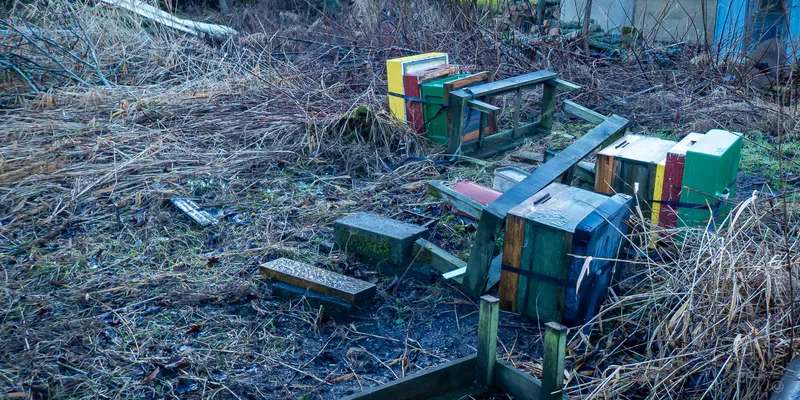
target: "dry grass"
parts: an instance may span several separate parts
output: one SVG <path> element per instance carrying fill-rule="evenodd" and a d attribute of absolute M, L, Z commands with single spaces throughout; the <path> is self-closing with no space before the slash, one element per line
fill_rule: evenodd
<path fill-rule="evenodd" d="M 787 255 L 796 253 L 799 244 L 797 226 L 793 218 L 786 236 L 782 231 L 780 219 L 780 203 L 773 195 L 760 199 L 756 197 L 745 201 L 734 208 L 725 225 L 716 230 L 692 229 L 669 230 L 662 233 L 672 236 L 667 246 L 648 256 L 618 261 L 633 273 L 620 283 L 615 296 L 604 306 L 591 337 L 577 333 L 571 344 L 575 373 L 570 381 L 569 393 L 582 398 L 713 398 L 717 399 L 762 398 L 772 390 L 771 385 L 782 377 L 785 363 L 796 351 L 789 346 L 796 331 Z"/>
<path fill-rule="evenodd" d="M 603 108 L 634 119 L 636 130 L 682 133 L 712 122 L 730 129 L 776 131 L 775 100 L 744 88 L 720 83 L 715 71 L 691 66 L 694 49 L 660 58 L 597 59 L 580 56 L 575 43 L 541 41 L 522 45 L 503 42 L 486 22 L 463 18 L 459 28 L 451 22 L 459 12 L 417 1 L 406 3 L 356 1 L 346 16 L 306 20 L 290 15 L 269 19 L 248 8 L 230 22 L 244 34 L 223 44 L 177 34 L 115 10 L 64 3 L 22 5 L 0 20 L 0 29 L 14 31 L 0 37 L 0 59 L 17 67 L 27 78 L 6 65 L 0 75 L 0 252 L 3 286 L 0 296 L 0 392 L 71 398 L 127 397 L 318 398 L 355 391 L 474 351 L 475 305 L 448 284 L 380 279 L 367 266 L 330 249 L 331 223 L 338 216 L 362 210 L 388 215 L 409 210 L 442 220 L 434 226 L 439 244 L 465 257 L 473 226 L 449 215 L 423 193 L 424 180 L 469 178 L 487 183 L 492 165 L 437 165 L 415 156 L 435 157 L 435 148 L 387 117 L 384 59 L 409 53 L 404 49 L 448 51 L 454 61 L 471 71 L 490 70 L 501 78 L 546 67 L 585 87 L 574 99 L 589 106 L 600 106 L 661 83 L 662 88 Z M 658 369 L 660 390 L 680 390 L 695 365 L 687 355 L 702 354 L 721 375 L 698 381 L 729 390 L 732 370 L 751 380 L 742 393 L 766 387 L 781 371 L 774 354 L 786 350 L 786 296 L 780 258 L 766 259 L 781 247 L 763 201 L 743 212 L 732 237 L 701 232 L 668 262 L 646 260 L 648 281 L 608 307 L 602 333 L 589 339 L 589 349 L 615 349 L 618 338 L 649 338 L 649 332 L 660 332 L 649 346 L 651 368 L 620 369 L 620 378 L 592 352 L 595 379 L 574 377 L 570 384 L 574 394 L 638 392 Z M 339 324 L 304 301 L 277 301 L 254 274 L 258 263 L 283 255 L 379 283 L 379 301 L 351 324 Z M 534 325 L 516 321 L 500 330 L 507 358 L 526 368 L 537 369 L 538 334 Z M 220 225 L 198 230 L 164 201 L 173 196 L 189 197 L 219 215 Z M 626 366 L 647 349 L 624 345 L 608 359 Z M 735 298 L 734 312 L 699 321 L 703 310 L 713 310 Z M 695 272 L 729 271 L 732 256 L 736 255 L 735 273 L 698 281 Z M 796 128 L 797 110 L 790 108 L 782 121 L 789 130 Z M 561 116 L 559 130 L 575 134 L 577 127 Z M 738 355 L 726 363 L 718 354 L 735 348 Z M 690 268 L 689 260 L 706 260 L 702 270 Z M 535 112 L 538 93 L 524 98 Z M 392 10 L 388 26 L 383 9 Z M 707 298 L 719 286 L 719 298 Z M 728 327 L 727 315 L 737 315 Z"/>

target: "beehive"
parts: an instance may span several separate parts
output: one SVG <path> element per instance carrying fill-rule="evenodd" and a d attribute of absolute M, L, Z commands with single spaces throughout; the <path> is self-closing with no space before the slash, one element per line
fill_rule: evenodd
<path fill-rule="evenodd" d="M 652 201 L 654 194 L 658 164 L 665 159 L 668 152 L 677 142 L 657 138 L 632 135 L 626 135 L 613 143 L 598 153 L 595 182 L 595 191 L 604 194 L 624 193 L 638 198 L 636 202 L 641 208 L 644 219 L 651 219 Z"/>
<path fill-rule="evenodd" d="M 685 160 L 688 149 L 704 136 L 699 133 L 690 133 L 681 140 L 669 151 L 664 162 L 664 167 L 663 188 L 660 197 L 655 197 L 663 202 L 680 202 L 680 198 L 683 179 Z M 662 204 L 659 209 L 660 215 L 658 220 L 658 224 L 661 228 L 668 229 L 677 227 L 678 211 L 678 207 L 670 204 Z"/>
<path fill-rule="evenodd" d="M 421 84 L 427 81 L 454 75 L 458 73 L 458 67 L 450 64 L 444 64 L 433 67 L 424 69 L 419 71 L 408 73 L 403 76 L 405 95 L 410 97 L 421 98 Z M 417 101 L 406 100 L 406 121 L 413 130 L 420 134 L 424 134 L 424 121 L 422 109 L 422 103 Z"/>
<path fill-rule="evenodd" d="M 704 205 L 708 207 L 691 209 L 680 208 L 678 222 L 678 226 L 705 226 L 709 223 L 711 214 L 708 206 L 713 210 L 715 217 L 721 217 L 727 214 L 731 206 L 719 199 L 734 198 L 736 189 L 736 181 L 741 157 L 742 143 L 741 135 L 727 131 L 715 129 L 708 132 L 692 146 L 687 150 L 685 160 L 680 198 L 681 202 L 686 203 Z"/>
<path fill-rule="evenodd" d="M 388 92 L 403 95 L 405 94 L 404 88 L 403 75 L 426 69 L 435 66 L 448 63 L 450 57 L 445 53 L 427 53 L 416 55 L 386 60 L 387 68 L 387 72 Z M 405 100 L 400 97 L 389 95 L 389 102 L 390 110 L 394 116 L 402 121 L 407 121 L 406 117 Z"/>
<path fill-rule="evenodd" d="M 515 207 L 507 214 L 502 269 L 499 290 L 500 308 L 544 321 L 554 321 L 575 325 L 584 323 L 594 316 L 601 303 L 611 279 L 613 264 L 608 259 L 616 258 L 623 236 L 626 232 L 631 197 L 619 193 L 611 197 L 554 182 L 534 196 Z M 589 256 L 595 258 L 586 263 Z"/>

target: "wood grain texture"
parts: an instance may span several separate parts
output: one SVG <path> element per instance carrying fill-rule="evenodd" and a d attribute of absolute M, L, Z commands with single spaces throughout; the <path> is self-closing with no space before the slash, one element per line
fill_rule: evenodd
<path fill-rule="evenodd" d="M 507 394 L 511 395 L 516 400 L 539 400 L 541 395 L 541 382 L 534 377 L 524 372 L 519 370 L 505 361 L 497 360 L 495 368 L 495 386 Z"/>
<path fill-rule="evenodd" d="M 520 264 L 523 245 L 524 245 L 524 230 L 525 220 L 517 216 L 509 215 L 506 218 L 503 255 L 502 264 L 517 268 L 521 268 Z M 498 290 L 498 294 L 500 301 L 500 307 L 504 310 L 512 312 L 517 312 L 517 295 L 520 276 L 512 272 L 502 270 Z"/>
<path fill-rule="evenodd" d="M 292 260 L 280 258 L 261 265 L 259 270 L 261 274 L 270 279 L 287 283 L 308 290 L 338 298 L 353 304 L 362 302 L 371 299 L 376 294 L 376 288 L 374 284 Z"/>

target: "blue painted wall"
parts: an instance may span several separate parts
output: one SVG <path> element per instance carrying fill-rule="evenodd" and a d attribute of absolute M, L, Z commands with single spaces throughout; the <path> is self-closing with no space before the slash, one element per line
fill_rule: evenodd
<path fill-rule="evenodd" d="M 731 53 L 740 53 L 743 51 L 744 37 L 748 7 L 747 0 L 719 0 L 717 6 L 717 11 L 715 29 L 715 44 L 721 57 L 725 57 Z"/>
<path fill-rule="evenodd" d="M 744 52 L 745 34 L 748 28 L 748 18 L 755 10 L 756 4 L 752 4 L 748 1 L 756 2 L 759 0 L 719 0 L 717 7 L 717 14 L 714 35 L 714 42 L 721 57 Z M 789 26 L 783 32 L 787 32 L 787 55 L 792 58 L 797 58 L 800 54 L 793 54 L 793 49 L 800 49 L 800 0 L 784 0 L 787 5 Z M 751 49 L 755 47 L 755 43 L 751 43 Z"/>

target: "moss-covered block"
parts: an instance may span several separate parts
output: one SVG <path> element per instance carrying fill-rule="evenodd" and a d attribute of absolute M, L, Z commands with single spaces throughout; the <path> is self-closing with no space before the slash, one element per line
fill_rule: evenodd
<path fill-rule="evenodd" d="M 368 258 L 375 262 L 380 263 L 384 262 L 399 266 L 406 266 L 412 261 L 414 241 L 421 237 L 427 237 L 428 229 L 412 224 L 364 212 L 360 212 L 339 219 L 334 222 L 334 241 L 338 248 L 347 252 L 352 252 Z"/>

